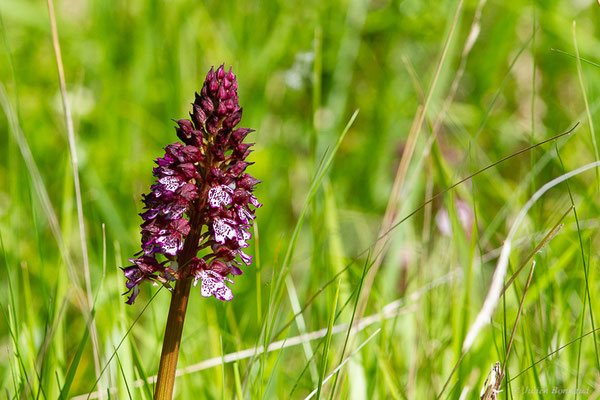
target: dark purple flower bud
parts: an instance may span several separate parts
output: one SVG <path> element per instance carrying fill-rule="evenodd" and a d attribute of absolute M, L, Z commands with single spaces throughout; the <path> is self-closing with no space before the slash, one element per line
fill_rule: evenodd
<path fill-rule="evenodd" d="M 244 205 L 249 203 L 250 197 L 252 194 L 248 191 L 244 189 L 240 188 L 238 188 L 234 191 L 233 196 L 233 202 L 236 204 Z"/>
<path fill-rule="evenodd" d="M 208 269 L 208 266 L 205 260 L 201 258 L 199 259 L 198 257 L 194 257 L 188 264 L 188 267 L 191 275 L 195 276 L 199 274 L 201 270 L 206 269 Z"/>
<path fill-rule="evenodd" d="M 187 181 L 194 179 L 199 178 L 199 175 L 195 165 L 192 163 L 183 163 L 185 164 L 180 164 L 177 168 L 178 171 L 182 174 L 186 180 Z"/>
<path fill-rule="evenodd" d="M 206 145 L 205 140 L 203 136 L 203 131 L 199 130 L 196 130 L 192 131 L 192 145 L 199 149 L 203 149 Z M 201 152 L 199 152 L 197 157 L 199 162 L 203 162 L 204 158 Z"/>
<path fill-rule="evenodd" d="M 214 72 L 214 68 L 212 66 L 209 72 L 208 72 L 206 77 L 205 79 L 205 83 L 207 83 L 213 80 L 215 76 Z"/>
<path fill-rule="evenodd" d="M 226 117 L 224 121 L 223 122 L 223 127 L 226 129 L 231 129 L 237 125 L 240 121 L 242 116 L 242 109 L 240 109 L 230 114 L 232 115 Z"/>
<path fill-rule="evenodd" d="M 155 161 L 157 165 L 162 166 L 167 166 L 171 165 L 175 162 L 175 158 L 167 154 L 164 154 L 166 155 L 162 158 L 157 158 L 157 160 Z"/>
<path fill-rule="evenodd" d="M 180 127 L 176 127 L 177 137 L 185 143 L 189 143 L 192 137 L 192 133 L 193 127 L 191 121 L 187 120 L 172 120 L 175 121 L 179 126 Z"/>
<path fill-rule="evenodd" d="M 225 89 L 224 85 L 221 85 L 217 93 L 217 98 L 220 100 L 224 100 L 228 98 L 227 92 Z"/>
<path fill-rule="evenodd" d="M 233 111 L 235 107 L 235 104 L 233 100 L 231 99 L 226 99 L 224 103 L 227 111 Z"/>
<path fill-rule="evenodd" d="M 182 158 L 181 162 L 186 163 L 194 163 L 198 161 L 199 161 L 200 149 L 199 151 L 198 147 L 191 145 L 187 145 L 189 146 L 185 146 L 182 150 Z"/>
<path fill-rule="evenodd" d="M 217 161 L 223 161 L 225 158 L 224 153 L 222 147 L 213 146 L 212 148 L 212 152 L 213 158 Z"/>
<path fill-rule="evenodd" d="M 234 150 L 235 157 L 240 158 L 238 159 L 244 160 L 253 150 L 249 149 L 255 144 L 253 143 L 239 143 Z"/>
<path fill-rule="evenodd" d="M 228 111 L 226 106 L 223 102 L 219 102 L 218 105 L 217 110 L 217 114 L 220 116 L 225 115 L 227 112 Z"/>
<path fill-rule="evenodd" d="M 247 128 L 238 128 L 232 132 L 230 138 L 230 142 L 232 146 L 236 146 L 242 142 L 249 133 L 254 132 L 254 130 Z"/>
<path fill-rule="evenodd" d="M 214 145 L 218 146 L 223 147 L 226 145 L 230 132 L 222 129 L 217 132 L 217 133 L 214 140 Z"/>
<path fill-rule="evenodd" d="M 228 171 L 230 175 L 236 176 L 240 175 L 248 166 L 254 164 L 251 162 L 241 161 L 237 161 Z"/>
<path fill-rule="evenodd" d="M 231 269 L 232 268 L 225 263 L 219 260 L 216 260 L 211 263 L 210 268 L 213 271 L 218 273 L 222 276 L 226 276 L 230 273 Z"/>
<path fill-rule="evenodd" d="M 179 142 L 175 142 L 165 146 L 165 149 L 166 153 L 174 157 L 178 157 L 177 156 L 181 150 L 185 145 Z"/>
<path fill-rule="evenodd" d="M 212 100 L 207 96 L 203 96 L 200 101 L 200 105 L 201 107 L 207 115 L 210 115 L 214 110 L 214 106 Z"/>
<path fill-rule="evenodd" d="M 213 94 L 218 90 L 219 84 L 216 78 L 212 78 L 214 79 L 209 83 L 208 88 L 212 95 Z"/>
<path fill-rule="evenodd" d="M 213 115 L 207 120 L 206 127 L 208 131 L 209 134 L 214 135 L 218 129 L 219 121 L 218 117 Z"/>
<path fill-rule="evenodd" d="M 224 172 L 220 169 L 216 168 L 211 168 L 208 173 L 207 176 L 207 183 L 212 186 L 213 185 L 219 183 L 219 184 L 223 184 L 225 180 L 225 176 Z"/>
<path fill-rule="evenodd" d="M 225 76 L 225 71 L 224 64 L 223 64 L 217 69 L 216 74 L 216 76 L 218 80 L 223 80 L 223 79 Z"/>
<path fill-rule="evenodd" d="M 213 250 L 215 255 L 215 258 L 220 259 L 226 262 L 231 261 L 237 256 L 237 251 L 224 246 L 221 246 Z"/>
<path fill-rule="evenodd" d="M 255 178 L 251 175 L 246 173 L 241 173 L 240 178 L 237 183 L 237 187 L 251 191 L 253 190 L 255 185 L 261 182 L 261 181 Z"/>
<path fill-rule="evenodd" d="M 196 127 L 201 128 L 204 123 L 206 122 L 207 118 L 206 114 L 202 108 L 202 107 L 196 104 L 193 104 L 194 110 L 192 117 L 194 123 Z"/>
<path fill-rule="evenodd" d="M 189 221 L 186 219 L 177 219 L 179 220 L 172 221 L 169 225 L 169 227 L 172 231 L 177 232 L 184 236 L 188 235 L 190 231 Z"/>
<path fill-rule="evenodd" d="M 192 201 L 196 199 L 198 195 L 197 189 L 195 185 L 191 183 L 187 183 L 182 186 L 182 187 L 178 189 L 177 194 L 188 201 Z"/>

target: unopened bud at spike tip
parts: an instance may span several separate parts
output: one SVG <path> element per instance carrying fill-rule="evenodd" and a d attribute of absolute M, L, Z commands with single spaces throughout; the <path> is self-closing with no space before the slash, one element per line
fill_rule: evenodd
<path fill-rule="evenodd" d="M 220 64 L 222 65 L 217 69 L 216 74 L 217 79 L 219 80 L 223 80 L 224 76 L 225 78 L 225 73 L 224 64 Z"/>

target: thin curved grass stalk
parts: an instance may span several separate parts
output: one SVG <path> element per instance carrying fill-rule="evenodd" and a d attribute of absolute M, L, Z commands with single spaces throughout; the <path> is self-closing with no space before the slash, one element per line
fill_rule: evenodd
<path fill-rule="evenodd" d="M 480 311 L 466 336 L 462 346 L 464 354 L 469 350 L 478 334 L 483 327 L 488 324 L 495 309 L 503 289 L 512 243 L 518 229 L 523 221 L 529 210 L 538 199 L 550 189 L 570 178 L 595 167 L 600 166 L 600 161 L 595 161 L 558 177 L 545 184 L 537 191 L 534 194 L 523 207 L 519 213 L 508 234 L 503 246 L 492 280 L 488 294 Z"/>
<path fill-rule="evenodd" d="M 508 267 L 508 263 L 513 241 L 517 231 L 524 219 L 530 209 L 537 200 L 550 189 L 574 176 L 593 168 L 600 166 L 600 161 L 596 161 L 585 165 L 577 169 L 562 175 L 548 182 L 535 192 L 534 194 L 521 209 L 506 238 L 493 276 L 491 285 L 483 305 L 467 334 L 463 343 L 461 355 L 449 378 L 438 396 L 439 399 L 444 392 L 455 370 L 471 347 L 482 328 L 490 322 L 493 313 L 504 290 L 504 281 Z"/>

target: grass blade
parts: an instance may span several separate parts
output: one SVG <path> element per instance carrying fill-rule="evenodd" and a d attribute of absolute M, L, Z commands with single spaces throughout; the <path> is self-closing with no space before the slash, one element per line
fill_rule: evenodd
<path fill-rule="evenodd" d="M 74 357 L 70 365 L 63 385 L 60 392 L 60 399 L 65 400 L 69 399 L 69 395 L 70 389 L 74 379 L 82 357 L 89 335 L 89 330 L 87 326 L 83 334 Z"/>

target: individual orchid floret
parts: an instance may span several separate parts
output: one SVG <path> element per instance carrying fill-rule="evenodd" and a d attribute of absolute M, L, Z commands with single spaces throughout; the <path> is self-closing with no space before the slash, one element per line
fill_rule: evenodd
<path fill-rule="evenodd" d="M 145 256 L 145 255 L 135 259 L 128 260 L 134 264 L 134 265 L 122 269 L 126 278 L 127 278 L 126 286 L 128 290 L 123 294 L 132 294 L 128 297 L 127 304 L 133 304 L 139 292 L 139 283 L 145 279 L 148 280 L 158 279 L 158 275 L 153 275 L 158 272 L 165 272 L 166 270 L 164 266 L 165 262 L 160 263 L 153 257 Z"/>
<path fill-rule="evenodd" d="M 213 296 L 219 300 L 228 301 L 234 297 L 226 283 L 234 283 L 228 276 L 242 274 L 241 266 L 250 266 L 252 258 L 240 249 L 248 247 L 256 209 L 262 206 L 252 192 L 260 181 L 244 171 L 253 163 L 246 161 L 254 143 L 243 143 L 246 136 L 254 130 L 247 128 L 235 128 L 242 118 L 242 109 L 239 105 L 236 76 L 222 65 L 216 71 L 211 67 L 200 93 L 196 93 L 189 119 L 176 120 L 176 134 L 181 141 L 166 146 L 164 155 L 156 159 L 153 174 L 156 179 L 148 194 L 143 195 L 144 211 L 140 215 L 144 221 L 141 225 L 142 247 L 139 258 L 129 260 L 134 264 L 124 268 L 129 305 L 133 303 L 139 291 L 139 284 L 145 280 L 167 284 L 171 281 L 193 277 L 196 283 L 201 280 L 201 294 L 205 297 Z M 198 259 L 198 251 L 203 249 L 209 252 Z"/>
<path fill-rule="evenodd" d="M 235 192 L 229 186 L 219 185 L 220 186 L 215 186 L 210 189 L 208 195 L 209 202 L 211 207 L 216 208 L 220 207 L 222 205 L 226 206 L 231 204 L 232 200 L 232 194 Z"/>
<path fill-rule="evenodd" d="M 194 280 L 194 287 L 200 278 L 202 282 L 201 287 L 201 295 L 204 297 L 208 297 L 213 296 L 219 300 L 230 301 L 233 297 L 231 289 L 224 284 L 225 280 L 231 283 L 235 283 L 232 280 L 212 270 L 201 270 Z"/>

